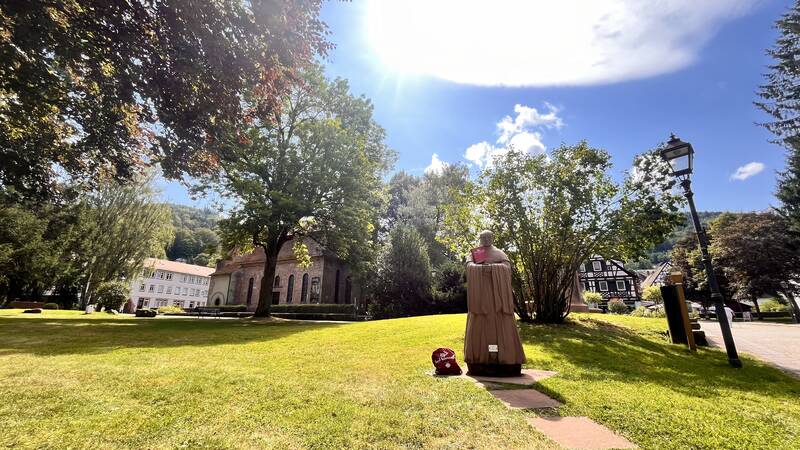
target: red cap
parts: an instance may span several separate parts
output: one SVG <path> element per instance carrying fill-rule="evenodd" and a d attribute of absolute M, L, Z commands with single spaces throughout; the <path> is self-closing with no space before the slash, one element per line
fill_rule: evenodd
<path fill-rule="evenodd" d="M 432 361 L 436 370 L 436 375 L 459 375 L 463 372 L 457 363 L 455 353 L 452 349 L 446 348 L 437 348 L 432 355 Z"/>

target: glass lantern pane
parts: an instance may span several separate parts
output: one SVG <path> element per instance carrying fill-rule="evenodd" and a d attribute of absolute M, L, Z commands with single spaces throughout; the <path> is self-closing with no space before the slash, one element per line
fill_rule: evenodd
<path fill-rule="evenodd" d="M 679 172 L 684 171 L 689 169 L 689 159 L 688 155 L 683 155 L 673 159 L 669 160 L 669 162 L 672 168 L 673 172 Z"/>

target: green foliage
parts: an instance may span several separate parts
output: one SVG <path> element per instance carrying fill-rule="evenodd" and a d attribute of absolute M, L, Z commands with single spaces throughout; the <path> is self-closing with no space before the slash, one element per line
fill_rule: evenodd
<path fill-rule="evenodd" d="M 53 303 L 52 302 L 48 303 L 45 303 L 42 308 L 44 309 L 51 310 L 57 310 L 59 309 L 59 305 L 57 303 Z"/>
<path fill-rule="evenodd" d="M 315 67 L 302 72 L 303 82 L 282 98 L 283 113 L 258 116 L 239 128 L 231 129 L 221 144 L 232 161 L 226 163 L 224 172 L 203 181 L 196 189 L 214 189 L 236 201 L 227 218 L 220 221 L 219 226 L 224 247 L 243 249 L 261 247 L 265 251 L 264 283 L 272 281 L 278 252 L 289 239 L 312 235 L 328 249 L 350 264 L 357 282 L 366 278 L 375 259 L 375 226 L 383 196 L 383 175 L 393 161 L 393 154 L 384 143 L 384 132 L 372 119 L 373 107 L 367 99 L 353 97 L 346 82 L 339 79 L 330 82 L 324 79 L 321 68 Z M 271 289 L 265 284 L 260 291 L 256 315 L 269 315 Z M 244 97 L 245 104 L 253 100 L 249 95 Z"/>
<path fill-rule="evenodd" d="M 166 257 L 171 260 L 184 259 L 187 263 L 207 266 L 214 263 L 220 253 L 219 245 L 221 240 L 215 231 L 219 217 L 215 212 L 209 209 L 200 209 L 182 205 L 169 204 L 172 214 L 172 222 L 175 229 L 175 238 L 165 249 Z"/>
<path fill-rule="evenodd" d="M 666 314 L 663 308 L 660 308 L 652 310 L 642 306 L 641 306 L 634 309 L 629 315 L 636 317 L 655 318 L 665 318 Z"/>
<path fill-rule="evenodd" d="M 318 18 L 321 1 L 259 1 L 223 0 L 191 4 L 164 2 L 122 2 L 54 0 L 31 0 L 0 3 L 0 87 L 4 101 L 0 101 L 0 147 L 3 163 L 0 167 L 0 186 L 15 186 L 22 194 L 46 196 L 57 188 L 55 181 L 64 174 L 92 185 L 100 174 L 123 180 L 133 180 L 149 160 L 158 159 L 168 176 L 178 176 L 183 170 L 192 175 L 212 169 L 228 155 L 218 146 L 221 128 L 242 124 L 253 106 L 240 101 L 243 91 L 258 91 L 255 106 L 269 114 L 277 110 L 280 95 L 294 79 L 294 70 L 325 54 L 330 45 L 325 41 L 326 27 Z"/>
<path fill-rule="evenodd" d="M 467 312 L 467 294 L 465 278 L 465 269 L 464 265 L 456 262 L 449 261 L 442 264 L 436 270 L 433 279 L 432 304 L 429 311 L 437 314 Z"/>
<path fill-rule="evenodd" d="M 325 314 L 355 314 L 355 304 L 281 304 L 277 305 L 273 305 L 270 312 L 277 313 L 292 313 Z"/>
<path fill-rule="evenodd" d="M 651 301 L 658 305 L 663 304 L 663 299 L 660 288 L 661 287 L 653 285 L 648 287 L 643 290 L 642 295 L 642 299 L 647 301 Z"/>
<path fill-rule="evenodd" d="M 629 176 L 621 183 L 614 182 L 609 173 L 611 169 L 610 157 L 607 152 L 589 147 L 585 141 L 573 146 L 563 146 L 553 151 L 551 155 L 533 155 L 511 152 L 498 159 L 484 171 L 478 183 L 469 183 L 452 204 L 447 205 L 441 241 L 459 255 L 465 255 L 476 242 L 477 231 L 485 227 L 494 232 L 497 246 L 506 250 L 515 269 L 513 278 L 518 313 L 523 320 L 536 320 L 544 322 L 561 322 L 565 317 L 575 274 L 583 261 L 596 254 L 623 259 L 634 259 L 644 256 L 646 250 L 664 239 L 680 221 L 678 210 L 680 199 L 669 192 L 671 177 L 667 164 L 653 151 L 637 157 Z"/>
<path fill-rule="evenodd" d="M 170 306 L 162 306 L 157 308 L 157 312 L 160 314 L 177 314 L 184 313 L 184 309 L 180 307 L 172 305 L 168 305 Z"/>
<path fill-rule="evenodd" d="M 377 318 L 396 317 L 423 314 L 427 311 L 430 302 L 432 285 L 431 268 L 426 242 L 413 226 L 400 223 L 391 230 L 389 244 L 379 261 L 377 278 L 373 300 L 369 305 L 370 314 Z"/>
<path fill-rule="evenodd" d="M 584 301 L 587 303 L 591 303 L 598 304 L 603 301 L 603 298 L 601 294 L 597 292 L 591 291 L 584 291 Z"/>
<path fill-rule="evenodd" d="M 612 299 L 607 302 L 608 312 L 615 314 L 628 314 L 630 311 L 628 307 L 622 300 L 618 299 Z"/>
<path fill-rule="evenodd" d="M 96 289 L 97 311 L 104 307 L 106 311 L 115 310 L 120 311 L 127 300 L 130 292 L 130 285 L 123 281 L 106 281 L 99 284 Z"/>
<path fill-rule="evenodd" d="M 789 305 L 781 303 L 774 299 L 771 299 L 766 301 L 759 304 L 761 311 L 766 312 L 777 312 L 790 311 Z"/>

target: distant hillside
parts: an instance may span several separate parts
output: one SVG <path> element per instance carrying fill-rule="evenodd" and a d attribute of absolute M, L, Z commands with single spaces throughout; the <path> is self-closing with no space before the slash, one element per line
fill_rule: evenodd
<path fill-rule="evenodd" d="M 665 241 L 658 245 L 649 252 L 647 258 L 626 265 L 626 267 L 633 269 L 644 269 L 651 268 L 665 261 L 669 258 L 669 253 L 674 246 L 676 242 L 680 240 L 686 236 L 695 232 L 693 226 L 689 213 L 687 211 L 685 223 L 677 228 Z M 707 212 L 698 212 L 702 224 L 706 224 L 714 219 L 724 212 L 714 211 Z"/>
<path fill-rule="evenodd" d="M 200 209 L 184 205 L 170 204 L 172 211 L 172 218 L 176 233 L 174 242 L 165 249 L 168 259 L 172 260 L 183 259 L 189 263 L 201 265 L 209 265 L 214 262 L 215 256 L 218 252 L 219 238 L 216 232 L 216 228 L 219 217 L 215 212 L 209 209 Z"/>

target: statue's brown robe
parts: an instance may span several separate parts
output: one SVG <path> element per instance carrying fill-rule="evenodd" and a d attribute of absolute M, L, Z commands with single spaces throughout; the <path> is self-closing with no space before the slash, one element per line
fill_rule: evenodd
<path fill-rule="evenodd" d="M 467 286 L 468 312 L 464 353 L 466 362 L 476 364 L 521 364 L 525 362 L 525 355 L 518 333 L 515 321 L 511 281 L 511 272 L 510 263 L 505 253 L 491 245 L 488 250 L 486 264 L 473 264 L 470 257 L 466 270 Z M 495 359 L 489 352 L 489 345 L 498 345 L 498 353 Z"/>

